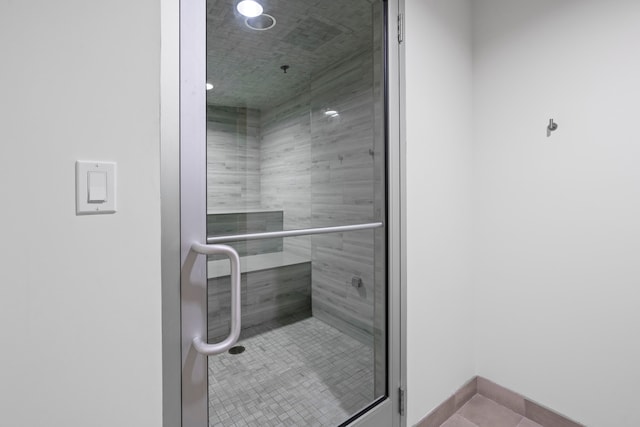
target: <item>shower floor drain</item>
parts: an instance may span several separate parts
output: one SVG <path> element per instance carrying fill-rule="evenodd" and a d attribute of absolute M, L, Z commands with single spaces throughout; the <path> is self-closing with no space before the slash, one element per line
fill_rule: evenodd
<path fill-rule="evenodd" d="M 228 353 L 234 355 L 243 353 L 245 351 L 245 347 L 240 345 L 232 347 L 228 350 Z"/>

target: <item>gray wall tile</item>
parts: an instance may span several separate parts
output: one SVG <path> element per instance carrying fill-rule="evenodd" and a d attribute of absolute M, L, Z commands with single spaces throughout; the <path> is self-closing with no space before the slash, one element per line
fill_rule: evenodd
<path fill-rule="evenodd" d="M 275 320 L 292 315 L 306 312 L 311 316 L 311 267 L 309 262 L 241 274 L 241 320 L 243 329 L 258 325 L 265 321 Z M 230 309 L 231 303 L 230 280 L 229 276 L 209 279 L 207 288 L 208 300 L 208 341 L 215 342 L 228 335 L 230 328 Z"/>
<path fill-rule="evenodd" d="M 274 108 L 261 111 L 232 108 L 211 107 L 208 135 L 217 141 L 209 142 L 210 182 L 220 188 L 209 191 L 210 205 L 220 209 L 241 207 L 284 211 L 283 229 L 292 229 L 367 222 L 384 219 L 384 126 L 376 117 L 382 117 L 380 74 L 373 74 L 373 63 L 381 63 L 381 58 L 366 51 L 338 63 L 311 79 L 307 92 Z M 384 232 L 360 231 L 347 233 L 284 239 L 283 249 L 312 260 L 312 303 L 314 315 L 372 346 L 376 341 L 380 348 L 378 360 L 384 367 L 384 319 L 374 320 L 375 310 L 384 311 L 385 254 L 374 245 L 385 245 Z M 353 276 L 362 278 L 363 288 L 356 289 L 350 284 Z M 329 109 L 337 110 L 340 116 L 330 117 L 324 113 Z"/>

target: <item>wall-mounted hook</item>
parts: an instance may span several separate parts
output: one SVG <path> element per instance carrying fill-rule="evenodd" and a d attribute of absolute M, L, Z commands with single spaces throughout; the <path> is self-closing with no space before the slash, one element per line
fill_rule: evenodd
<path fill-rule="evenodd" d="M 550 137 L 552 132 L 558 129 L 558 124 L 554 122 L 554 119 L 550 119 L 549 122 L 549 124 L 547 128 L 547 137 Z"/>
<path fill-rule="evenodd" d="M 362 278 L 355 276 L 353 276 L 351 282 L 352 286 L 356 288 L 360 288 L 364 285 L 363 284 Z"/>

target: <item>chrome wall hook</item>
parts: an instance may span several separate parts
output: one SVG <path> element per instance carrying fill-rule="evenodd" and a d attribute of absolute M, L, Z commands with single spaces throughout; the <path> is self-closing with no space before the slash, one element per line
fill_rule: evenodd
<path fill-rule="evenodd" d="M 549 124 L 547 128 L 547 137 L 550 137 L 552 132 L 558 129 L 558 124 L 554 122 L 554 119 L 550 119 L 549 122 Z"/>

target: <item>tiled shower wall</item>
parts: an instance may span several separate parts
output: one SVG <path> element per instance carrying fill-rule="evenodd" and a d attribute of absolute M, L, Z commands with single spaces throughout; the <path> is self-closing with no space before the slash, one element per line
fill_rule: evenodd
<path fill-rule="evenodd" d="M 260 208 L 260 177 L 259 110 L 236 107 L 207 106 L 207 212 L 236 212 Z"/>
<path fill-rule="evenodd" d="M 241 211 L 243 207 L 284 211 L 284 229 L 290 229 L 350 224 L 382 220 L 383 209 L 374 210 L 374 194 L 384 194 L 383 181 L 383 146 L 382 123 L 374 123 L 374 117 L 379 117 L 380 102 L 374 102 L 380 94 L 379 86 L 374 90 L 373 58 L 369 51 L 336 64 L 311 81 L 309 92 L 267 111 L 222 107 L 210 107 L 208 129 L 209 143 L 209 199 L 217 205 Z M 313 315 L 371 346 L 374 334 L 374 279 L 384 280 L 384 268 L 374 272 L 374 256 L 380 266 L 384 265 L 383 253 L 375 253 L 374 239 L 380 241 L 383 231 L 364 231 L 285 239 L 284 248 L 312 260 L 312 293 Z M 352 277 L 361 277 L 363 285 L 360 289 L 352 286 Z M 340 116 L 331 118 L 323 113 L 330 109 L 337 110 Z M 210 187 L 216 183 L 223 184 L 218 190 Z M 374 177 L 374 169 L 380 172 Z"/>
<path fill-rule="evenodd" d="M 268 111 L 263 111 L 261 115 L 261 201 L 263 208 L 284 211 L 283 228 L 288 229 L 312 228 L 311 217 L 311 139 L 310 94 L 306 93 Z M 310 260 L 311 254 L 310 236 L 285 239 L 284 248 Z"/>
<path fill-rule="evenodd" d="M 313 114 L 312 119 L 312 219 L 314 226 L 323 226 L 351 224 L 374 221 L 374 162 L 375 156 L 374 135 L 373 68 L 371 52 L 337 64 L 312 83 Z M 312 303 L 314 315 L 343 331 L 370 344 L 372 340 L 374 312 L 374 232 L 369 230 L 355 232 L 312 236 Z M 323 112 L 327 107 L 339 112 L 339 118 L 327 118 Z M 363 285 L 360 289 L 352 286 L 352 278 L 361 278 Z"/>
<path fill-rule="evenodd" d="M 376 148 L 374 141 L 374 104 L 372 54 L 365 52 L 335 65 L 311 81 L 310 96 L 300 97 L 262 114 L 262 172 L 261 193 L 264 206 L 285 211 L 285 227 L 292 228 L 342 225 L 373 221 L 376 215 L 374 211 L 374 163 Z M 311 236 L 295 243 L 285 241 L 285 247 L 291 250 L 300 250 L 301 255 L 310 255 L 312 262 L 312 303 L 314 316 L 367 343 L 372 344 L 374 324 L 374 231 L 359 231 L 355 232 Z M 361 277 L 363 285 L 360 289 L 351 285 L 353 277 Z M 325 115 L 327 110 L 339 111 L 338 118 Z"/>

